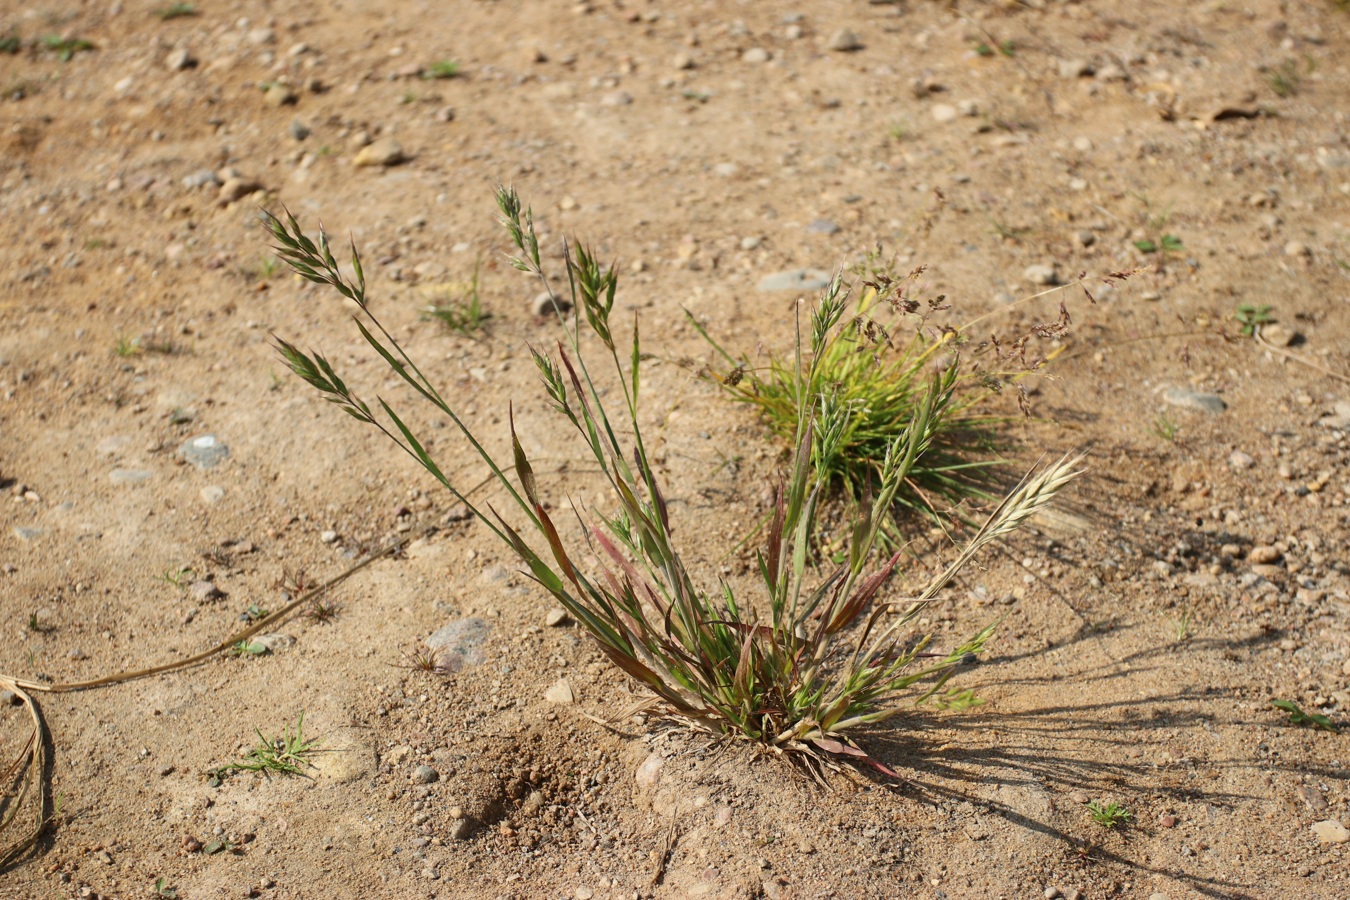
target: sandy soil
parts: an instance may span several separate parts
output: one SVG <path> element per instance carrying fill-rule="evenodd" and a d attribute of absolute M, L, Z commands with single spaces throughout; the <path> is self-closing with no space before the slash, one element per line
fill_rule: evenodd
<path fill-rule="evenodd" d="M 100 897 L 265 898 L 1349 897 L 1346 736 L 1291 725 L 1273 697 L 1350 721 L 1350 382 L 1349 14 L 1333 2 L 693 2 L 199 2 L 199 15 L 161 19 L 158 1 L 7 3 L 0 26 L 22 44 L 0 61 L 0 672 L 63 683 L 184 658 L 236 631 L 250 606 L 277 609 L 285 590 L 330 579 L 392 538 L 434 528 L 332 590 L 336 618 L 286 620 L 270 655 L 230 658 L 94 691 L 37 696 L 52 733 L 51 789 L 61 813 L 38 847 L 0 874 L 3 898 Z M 256 209 L 284 206 L 359 243 L 383 319 L 452 391 L 494 450 L 505 450 L 507 400 L 551 497 L 596 491 L 541 397 L 525 347 L 557 333 L 530 305 L 538 289 L 505 265 L 490 192 L 499 180 L 517 185 L 549 236 L 578 233 L 622 266 L 621 305 L 638 312 L 653 361 L 648 400 L 679 532 L 710 577 L 759 512 L 780 452 L 763 425 L 680 362 L 708 357 L 681 306 L 738 351 L 789 347 L 798 293 L 757 290 L 768 274 L 849 264 L 880 240 L 968 318 L 1001 308 L 991 327 L 1011 334 L 1068 306 L 1074 327 L 1034 396 L 1036 418 L 1011 424 L 1015 473 L 1046 453 L 1088 448 L 1092 467 L 1058 511 L 971 571 L 931 617 L 941 643 L 1007 614 L 989 656 L 962 679 L 988 703 L 963 714 L 921 709 L 859 739 L 906 779 L 818 789 L 776 760 L 650 721 L 615 735 L 590 721 L 638 699 L 574 626 L 546 627 L 547 601 L 416 467 L 284 372 L 268 333 L 320 348 L 358 385 L 416 409 L 371 359 L 335 298 L 271 266 Z M 323 750 L 310 777 L 209 776 L 301 716 Z M 463 287 L 480 255 L 487 329 L 466 338 L 421 315 L 427 303 Z M 455 623 L 458 671 L 444 676 L 408 668 L 430 634 Z M 1004 310 L 1043 265 L 1093 286 Z M 468 485 L 483 476 L 450 433 L 416 412 L 448 470 Z M 1231 313 L 1240 303 L 1273 305 L 1275 349 L 1236 335 Z M 916 525 L 916 558 L 892 590 L 920 582 L 950 548 Z M 1088 800 L 1125 804 L 1134 821 L 1109 831 L 1088 816 Z M 16 752 L 27 719 L 14 704 L 0 710 L 5 754 Z M 365 143 L 401 148 L 398 164 L 353 165 Z M 49 35 L 92 42 L 67 60 L 41 43 Z M 458 61 L 457 78 L 421 78 L 440 60 Z M 544 697 L 563 678 L 574 703 Z M 1139 269 L 1112 288 L 1100 276 Z"/>

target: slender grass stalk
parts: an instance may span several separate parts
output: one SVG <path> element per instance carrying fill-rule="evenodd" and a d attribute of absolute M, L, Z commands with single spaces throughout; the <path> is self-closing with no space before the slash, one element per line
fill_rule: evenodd
<path fill-rule="evenodd" d="M 363 338 L 405 384 L 447 417 L 486 466 L 510 505 L 504 511 L 476 506 L 451 482 L 389 402 L 378 396 L 373 407 L 344 382 L 325 358 L 277 337 L 277 348 L 291 370 L 355 419 L 378 428 L 436 478 L 516 555 L 532 578 L 580 623 L 611 662 L 649 689 L 664 712 L 703 729 L 745 738 L 816 761 L 846 760 L 895 774 L 848 741 L 847 730 L 886 718 L 905 708 L 904 697 L 922 702 L 942 688 L 962 661 L 983 649 L 994 628 L 990 625 L 947 653 L 925 654 L 930 637 L 908 642 L 902 631 L 979 548 L 1011 531 L 1051 499 L 1073 474 L 1067 459 L 1030 478 L 1002 504 L 953 565 L 908 606 L 880 598 L 901 554 L 875 559 L 873 552 L 887 511 L 940 431 L 936 416 L 952 390 L 950 371 L 936 371 L 878 457 L 876 491 L 860 503 L 845 561 L 822 573 L 812 563 L 820 501 L 832 474 L 823 463 L 848 435 L 859 412 L 820 372 L 850 304 L 841 275 L 833 280 L 812 312 L 807 336 L 799 338 L 793 386 L 796 428 L 790 469 L 778 483 L 763 550 L 757 556 L 756 596 L 746 598 L 724 581 L 702 588 L 674 546 L 672 521 L 639 424 L 642 349 L 637 324 L 622 352 L 612 316 L 618 277 L 581 244 L 566 241 L 561 250 L 572 308 L 579 310 L 551 351 L 530 350 L 551 407 L 571 423 L 617 499 L 617 513 L 577 512 L 587 547 L 601 562 L 590 571 L 577 563 L 539 496 L 534 471 L 517 435 L 513 409 L 509 411 L 513 479 L 377 319 L 370 305 L 359 255 L 353 245 L 350 278 L 341 272 L 321 227 L 316 241 L 304 235 L 294 217 L 262 214 L 279 256 L 304 278 L 330 286 L 358 306 L 354 321 Z M 545 275 L 531 214 L 513 190 L 502 187 L 496 195 L 503 223 L 518 253 L 510 264 L 540 280 L 562 319 L 563 304 Z M 587 362 L 592 351 L 607 359 L 607 382 Z"/>

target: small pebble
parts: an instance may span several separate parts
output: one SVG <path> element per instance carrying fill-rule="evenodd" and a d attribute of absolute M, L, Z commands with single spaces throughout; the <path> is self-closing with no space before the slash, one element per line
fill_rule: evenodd
<path fill-rule="evenodd" d="M 391 138 L 383 138 L 367 144 L 358 151 L 352 162 L 355 167 L 387 167 L 399 164 L 406 159 L 403 149 L 397 141 Z"/>
<path fill-rule="evenodd" d="M 959 116 L 958 110 L 953 106 L 949 104 L 935 104 L 931 110 L 931 114 L 935 121 L 942 123 L 948 123 L 956 120 Z"/>
<path fill-rule="evenodd" d="M 1287 243 L 1284 248 L 1284 252 L 1286 256 L 1300 258 L 1309 257 L 1311 254 L 1311 249 L 1303 241 L 1292 240 Z"/>
<path fill-rule="evenodd" d="M 1254 564 L 1273 564 L 1277 562 L 1282 558 L 1282 554 L 1276 547 L 1265 545 L 1259 545 L 1253 547 L 1247 554 L 1247 561 Z"/>
<path fill-rule="evenodd" d="M 815 233 L 829 235 L 837 234 L 841 229 L 836 223 L 826 219 L 816 219 L 809 223 L 805 229 L 810 233 Z"/>
<path fill-rule="evenodd" d="M 547 627 L 557 627 L 566 623 L 568 619 L 568 614 L 564 609 L 556 608 L 549 611 L 546 616 L 545 622 Z"/>
<path fill-rule="evenodd" d="M 202 580 L 193 583 L 189 589 L 189 596 L 198 603 L 204 603 L 223 596 L 216 584 L 210 581 Z"/>
<path fill-rule="evenodd" d="M 197 61 L 186 48 L 180 48 L 171 52 L 167 57 L 165 61 L 166 67 L 171 71 L 181 71 L 197 66 Z"/>
<path fill-rule="evenodd" d="M 695 68 L 696 64 L 692 55 L 685 52 L 680 52 L 675 54 L 672 60 L 672 67 L 678 70 L 687 70 Z"/>
<path fill-rule="evenodd" d="M 769 52 L 763 48 L 756 47 L 748 49 L 742 53 L 741 58 L 743 62 L 757 64 L 768 62 L 770 58 Z"/>
<path fill-rule="evenodd" d="M 851 30 L 847 28 L 841 28 L 832 35 L 827 45 L 828 49 L 838 52 L 854 52 L 862 49 L 863 45 L 858 36 Z"/>
<path fill-rule="evenodd" d="M 1043 286 L 1052 286 L 1060 283 L 1057 266 L 1053 263 L 1030 265 L 1023 271 L 1023 279 L 1034 285 Z"/>
<path fill-rule="evenodd" d="M 762 238 L 754 236 L 748 236 L 741 239 L 739 246 L 744 251 L 751 251 L 756 249 L 762 245 Z"/>
<path fill-rule="evenodd" d="M 545 698 L 548 702 L 556 704 L 572 704 L 575 698 L 569 682 L 565 679 L 560 679 L 549 688 L 545 694 Z"/>
<path fill-rule="evenodd" d="M 419 765 L 412 771 L 411 780 L 417 784 L 430 784 L 439 780 L 440 776 L 436 769 L 426 765 Z"/>
<path fill-rule="evenodd" d="M 1229 464 L 1233 469 L 1244 470 L 1253 468 L 1256 464 L 1255 460 L 1248 454 L 1240 450 L 1236 450 L 1231 453 L 1229 457 Z"/>
<path fill-rule="evenodd" d="M 320 533 L 320 538 L 322 542 L 329 544 L 336 542 L 338 538 L 338 533 L 333 530 L 326 530 Z"/>
<path fill-rule="evenodd" d="M 530 306 L 532 314 L 536 316 L 550 316 L 554 314 L 554 300 L 551 294 L 546 291 L 538 294 L 531 300 Z M 558 311 L 565 315 L 570 312 L 571 307 L 570 302 L 560 297 L 556 299 Z"/>

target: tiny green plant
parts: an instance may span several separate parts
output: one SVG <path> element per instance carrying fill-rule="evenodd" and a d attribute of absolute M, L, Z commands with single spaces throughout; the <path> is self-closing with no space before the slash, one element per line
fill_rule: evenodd
<path fill-rule="evenodd" d="M 447 297 L 444 302 L 434 303 L 426 308 L 426 316 L 441 322 L 446 328 L 467 337 L 472 336 L 482 329 L 490 315 L 482 305 L 480 285 L 481 256 L 475 263 L 472 278 L 462 296 L 456 297 Z"/>
<path fill-rule="evenodd" d="M 255 622 L 263 620 L 270 614 L 268 610 L 259 606 L 258 604 L 254 603 L 249 605 L 241 615 L 241 619 L 251 622 Z"/>
<path fill-rule="evenodd" d="M 1299 92 L 1302 82 L 1302 78 L 1298 70 L 1297 64 L 1292 60 L 1286 60 L 1277 67 L 1272 68 L 1267 71 L 1267 79 L 1272 92 L 1281 98 L 1288 98 Z"/>
<path fill-rule="evenodd" d="M 1002 500 L 950 563 L 910 598 L 887 600 L 882 590 L 904 554 L 874 554 L 883 516 L 930 442 L 944 375 L 920 399 L 880 452 L 875 493 L 844 528 L 851 536 L 841 563 L 822 572 L 808 562 L 820 530 L 822 498 L 829 476 L 814 463 L 839 442 L 850 412 L 834 389 L 810 393 L 804 383 L 826 384 L 816 363 L 844 330 L 849 300 L 839 273 L 818 301 L 797 354 L 797 432 L 787 470 L 777 483 L 752 595 L 722 579 L 705 588 L 674 544 L 671 512 L 652 463 L 640 408 L 643 353 L 636 324 L 626 347 L 613 316 L 618 277 L 579 242 L 563 242 L 563 265 L 575 314 L 552 352 L 531 350 L 550 407 L 569 423 L 611 491 L 613 512 L 577 509 L 583 552 L 571 551 L 555 523 L 507 407 L 512 463 L 499 462 L 380 321 L 370 304 L 361 258 L 353 244 L 349 276 L 339 267 L 323 228 L 312 240 L 288 212 L 285 219 L 262 213 L 278 254 L 303 278 L 328 286 L 357 306 L 356 328 L 399 380 L 446 417 L 489 472 L 507 508 L 479 507 L 444 471 L 389 400 L 376 396 L 372 405 L 342 379 L 326 357 L 277 337 L 277 349 L 293 372 L 353 419 L 379 430 L 423 467 L 520 560 L 534 581 L 583 628 L 610 661 L 652 693 L 647 708 L 695 728 L 752 741 L 806 763 L 815 773 L 844 764 L 866 765 L 894 778 L 898 774 L 853 744 L 849 734 L 935 696 L 971 657 L 982 652 L 995 627 L 991 624 L 944 650 L 928 653 L 933 636 L 912 637 L 922 613 L 982 548 L 1019 528 L 1077 474 L 1078 457 L 1066 457 L 1030 475 Z M 546 276 L 531 212 L 511 188 L 497 190 L 498 210 L 517 253 L 511 265 L 537 279 L 560 306 L 553 284 Z M 608 375 L 588 364 L 591 351 L 607 360 Z"/>
<path fill-rule="evenodd" d="M 448 59 L 443 59 L 432 64 L 422 72 L 422 78 L 428 80 L 450 79 L 457 77 L 461 74 L 460 64 L 456 61 Z"/>
<path fill-rule="evenodd" d="M 70 61 L 77 53 L 96 49 L 94 44 L 86 40 L 77 38 L 68 38 L 57 35 L 48 35 L 42 39 L 42 44 L 45 49 L 56 54 L 61 61 L 66 62 Z"/>
<path fill-rule="evenodd" d="M 274 255 L 267 254 L 261 257 L 258 268 L 258 273 L 262 280 L 268 280 L 272 278 L 278 270 L 280 263 Z"/>
<path fill-rule="evenodd" d="M 304 775 L 309 768 L 313 768 L 312 758 L 319 752 L 317 739 L 305 739 L 303 735 L 303 712 L 301 712 L 294 727 L 284 726 L 280 734 L 271 738 L 266 737 L 259 729 L 254 729 L 259 741 L 242 759 L 225 765 L 208 774 L 219 780 L 231 773 L 239 771 L 258 772 L 270 777 L 272 773 Z"/>
<path fill-rule="evenodd" d="M 1271 314 L 1273 307 L 1269 305 L 1241 304 L 1236 307 L 1233 317 L 1241 326 L 1240 331 L 1242 335 L 1250 337 L 1254 336 L 1260 327 L 1276 321 Z"/>
<path fill-rule="evenodd" d="M 1147 239 L 1135 240 L 1134 245 L 1140 252 L 1148 254 L 1157 253 L 1167 254 L 1178 253 L 1184 249 L 1184 245 L 1181 239 L 1175 235 L 1168 233 L 1164 233 L 1157 240 Z"/>
<path fill-rule="evenodd" d="M 166 878 L 162 877 L 158 877 L 155 882 L 154 887 L 154 891 L 157 896 L 166 900 L 177 900 L 178 896 L 177 889 L 169 884 Z"/>
<path fill-rule="evenodd" d="M 159 9 L 155 11 L 155 15 L 162 20 L 167 21 L 179 18 L 192 17 L 198 16 L 199 12 L 193 4 L 189 3 L 179 2 Z"/>
<path fill-rule="evenodd" d="M 268 646 L 260 641 L 249 639 L 243 639 L 233 644 L 230 651 L 233 656 L 240 658 L 246 658 L 266 655 L 270 652 Z"/>
<path fill-rule="evenodd" d="M 709 92 L 692 89 L 688 89 L 683 91 L 681 95 L 683 99 L 703 104 L 709 101 L 713 95 Z"/>
<path fill-rule="evenodd" d="M 0 37 L 0 53 L 12 54 L 16 54 L 22 49 L 22 40 L 17 34 L 11 33 Z"/>
<path fill-rule="evenodd" d="M 139 340 L 134 338 L 119 337 L 116 342 L 114 348 L 114 352 L 118 357 L 129 358 L 138 355 L 141 351 Z"/>
<path fill-rule="evenodd" d="M 1175 442 L 1180 431 L 1180 427 L 1177 422 L 1164 413 L 1160 413 L 1155 417 L 1152 430 L 1155 435 L 1162 440 L 1171 443 Z"/>
<path fill-rule="evenodd" d="M 1092 820 L 1097 824 L 1109 830 L 1129 823 L 1134 817 L 1132 812 L 1126 807 L 1115 802 L 1104 803 L 1094 800 L 1088 804 L 1087 809 Z"/>
<path fill-rule="evenodd" d="M 1181 615 L 1176 622 L 1174 631 L 1176 642 L 1181 643 L 1189 640 L 1192 635 L 1192 630 L 1194 614 L 1194 607 L 1189 602 L 1183 606 Z"/>
<path fill-rule="evenodd" d="M 1287 712 L 1290 724 L 1297 726 L 1314 726 L 1335 733 L 1339 733 L 1339 727 L 1327 715 L 1316 713 L 1305 713 L 1298 704 L 1288 700 L 1277 699 L 1272 701 L 1272 706 Z"/>
<path fill-rule="evenodd" d="M 909 139 L 912 135 L 911 129 L 904 124 L 898 122 L 891 125 L 887 132 L 888 136 L 893 140 L 900 142 Z"/>
<path fill-rule="evenodd" d="M 1001 55 L 1007 57 L 1011 57 L 1015 55 L 1015 44 L 1010 40 L 1005 39 L 997 42 L 992 45 L 987 42 L 978 42 L 974 48 L 977 55 L 988 58 L 997 55 Z"/>
<path fill-rule="evenodd" d="M 196 573 L 194 569 L 188 566 L 181 566 L 176 569 L 170 569 L 161 574 L 160 579 L 174 587 L 181 590 L 186 588 L 191 583 L 196 580 Z"/>

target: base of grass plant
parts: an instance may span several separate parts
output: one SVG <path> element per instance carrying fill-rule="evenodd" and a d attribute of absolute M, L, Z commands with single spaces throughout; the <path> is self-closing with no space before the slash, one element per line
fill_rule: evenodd
<path fill-rule="evenodd" d="M 1031 476 L 1002 502 L 952 563 L 915 598 L 887 600 L 883 591 L 901 556 L 874 554 L 884 515 L 933 443 L 939 406 L 950 402 L 950 375 L 937 374 L 877 457 L 875 495 L 855 512 L 841 563 L 823 571 L 812 561 L 821 501 L 832 474 L 817 463 L 833 456 L 850 423 L 850 409 L 838 391 L 811 392 L 806 384 L 822 385 L 822 349 L 837 336 L 848 302 L 837 276 L 812 313 L 809 341 L 811 367 L 797 366 L 794 457 L 777 485 L 753 596 L 737 591 L 726 580 L 698 578 L 675 547 L 672 521 L 639 423 L 642 354 L 637 326 L 621 355 L 611 319 L 618 278 L 579 243 L 565 242 L 562 249 L 574 317 L 552 353 L 530 348 L 548 403 L 571 424 L 613 492 L 617 511 L 610 515 L 577 509 L 575 535 L 566 540 L 548 512 L 508 407 L 513 479 L 370 309 L 360 256 L 352 246 L 351 278 L 341 273 L 321 227 L 316 242 L 305 235 L 294 218 L 263 214 L 277 252 L 298 274 L 357 303 L 355 325 L 368 344 L 412 392 L 448 417 L 505 497 L 507 515 L 489 504 L 479 507 L 449 478 L 387 399 L 376 397 L 374 407 L 344 382 L 326 358 L 277 337 L 277 348 L 290 369 L 354 419 L 377 428 L 430 473 L 519 559 L 528 575 L 580 624 L 611 662 L 651 691 L 658 712 L 707 731 L 733 736 L 821 765 L 855 764 L 896 775 L 853 744 L 848 735 L 933 697 L 971 655 L 983 651 L 993 625 L 944 652 L 929 652 L 932 635 L 910 640 L 908 630 L 954 575 L 986 545 L 1019 527 L 1076 474 L 1077 457 L 1063 459 Z M 510 263 L 540 280 L 559 310 L 564 307 L 544 273 L 531 213 L 511 189 L 500 188 L 497 199 L 503 222 L 519 254 Z M 609 361 L 607 376 L 587 364 L 592 352 Z"/>
<path fill-rule="evenodd" d="M 815 411 L 808 399 L 830 393 L 846 412 L 842 432 L 829 447 L 817 431 L 813 464 L 827 473 L 830 484 L 841 488 L 850 504 L 880 492 L 881 463 L 887 446 L 908 426 L 918 408 L 931 401 L 927 442 L 897 492 L 882 529 L 883 547 L 903 544 L 899 526 L 905 515 L 914 512 L 941 523 L 949 518 L 970 521 L 967 502 L 992 503 L 1002 491 L 994 471 L 1006 462 L 1000 455 L 1007 445 L 997 431 L 1010 418 L 985 411 L 991 398 L 1016 382 L 1039 363 L 1017 369 L 982 370 L 966 364 L 961 355 L 962 332 L 948 328 L 926 335 L 927 314 L 946 308 L 941 296 L 929 302 L 922 316 L 919 302 L 906 295 L 904 283 L 875 276 L 862 291 L 847 320 L 805 359 L 799 346 L 791 358 L 770 356 L 766 367 L 757 367 L 746 357 L 734 358 L 690 315 L 691 323 L 731 368 L 712 375 L 734 399 L 757 408 L 773 433 L 788 442 L 796 439 L 801 414 Z M 904 327 L 914 327 L 909 341 L 896 342 L 891 331 L 873 317 L 882 305 L 889 305 Z M 995 353 L 1001 363 L 1013 357 Z"/>

